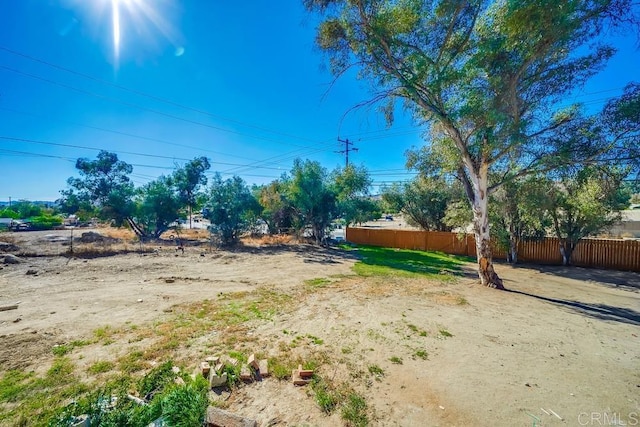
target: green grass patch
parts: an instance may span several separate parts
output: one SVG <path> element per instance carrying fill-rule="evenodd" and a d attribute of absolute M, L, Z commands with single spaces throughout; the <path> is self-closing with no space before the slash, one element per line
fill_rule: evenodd
<path fill-rule="evenodd" d="M 366 403 L 363 397 L 355 393 L 349 394 L 345 403 L 342 408 L 341 417 L 345 421 L 347 426 L 358 427 L 366 427 L 368 424 L 368 419 L 366 411 L 367 407 Z"/>
<path fill-rule="evenodd" d="M 331 282 L 329 279 L 325 278 L 315 278 L 313 279 L 305 280 L 304 283 L 309 287 L 314 289 L 319 288 L 323 288 L 330 284 Z"/>
<path fill-rule="evenodd" d="M 375 365 L 372 365 L 368 366 L 368 372 L 377 378 L 385 377 L 384 376 L 385 374 L 383 369 L 379 367 L 380 366 L 373 364 Z"/>
<path fill-rule="evenodd" d="M 110 361 L 99 361 L 89 366 L 90 367 L 86 371 L 92 374 L 99 374 L 108 372 L 112 371 L 115 367 L 115 363 L 114 363 Z"/>
<path fill-rule="evenodd" d="M 6 372 L 0 380 L 0 402 L 13 402 L 21 399 L 21 396 L 30 389 L 31 383 L 30 379 L 33 378 L 33 372 L 27 373 L 17 370 L 13 370 Z"/>
<path fill-rule="evenodd" d="M 367 277 L 374 276 L 388 276 L 421 277 L 425 276 L 442 280 L 451 280 L 453 275 L 461 275 L 461 266 L 469 261 L 468 257 L 461 257 L 432 251 L 428 252 L 368 246 L 361 246 L 357 249 L 361 259 L 353 267 L 354 272 L 361 276 Z"/>
<path fill-rule="evenodd" d="M 395 356 L 394 356 L 389 359 L 393 364 L 399 364 L 399 365 L 403 364 L 403 362 L 402 358 Z"/>
<path fill-rule="evenodd" d="M 445 329 L 441 329 L 440 328 L 439 333 L 442 337 L 453 337 L 453 334 L 452 334 L 448 331 Z"/>
<path fill-rule="evenodd" d="M 316 402 L 322 411 L 327 414 L 331 414 L 334 410 L 341 399 L 340 393 L 336 390 L 334 386 L 318 376 L 314 376 L 311 386 L 312 390 L 314 393 Z"/>
<path fill-rule="evenodd" d="M 427 351 L 423 350 L 417 350 L 414 354 L 414 358 L 419 358 L 425 360 L 429 359 L 428 358 L 428 354 Z"/>

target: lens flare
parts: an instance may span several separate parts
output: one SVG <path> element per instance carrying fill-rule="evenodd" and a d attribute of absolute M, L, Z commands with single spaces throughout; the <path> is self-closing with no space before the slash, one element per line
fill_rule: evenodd
<path fill-rule="evenodd" d="M 112 23 L 113 37 L 114 53 L 116 60 L 116 62 L 119 57 L 120 45 L 120 19 L 119 0 L 112 0 Z"/>

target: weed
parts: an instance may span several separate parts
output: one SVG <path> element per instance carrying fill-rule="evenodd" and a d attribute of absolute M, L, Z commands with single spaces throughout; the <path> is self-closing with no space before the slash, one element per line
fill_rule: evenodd
<path fill-rule="evenodd" d="M 292 370 L 295 368 L 290 365 L 285 363 L 279 358 L 270 358 L 268 361 L 269 369 L 274 377 L 280 380 L 285 380 L 290 378 Z"/>
<path fill-rule="evenodd" d="M 155 394 L 164 389 L 167 385 L 171 383 L 175 377 L 175 373 L 172 372 L 173 362 L 171 361 L 167 361 L 153 369 L 139 381 L 138 390 L 141 396 L 147 396 Z"/>
<path fill-rule="evenodd" d="M 73 375 L 74 367 L 70 359 L 63 357 L 57 357 L 51 367 L 47 372 L 46 376 L 43 383 L 44 387 L 55 387 L 67 384 L 73 381 Z"/>
<path fill-rule="evenodd" d="M 368 418 L 366 413 L 367 407 L 366 403 L 363 397 L 355 393 L 350 393 L 345 404 L 343 407 L 341 415 L 347 426 L 358 427 L 364 427 L 368 425 Z"/>
<path fill-rule="evenodd" d="M 323 340 L 319 338 L 312 335 L 307 335 L 307 339 L 308 337 L 314 345 L 321 345 L 325 342 Z"/>
<path fill-rule="evenodd" d="M 417 333 L 419 329 L 418 328 L 417 326 L 412 324 L 409 324 L 407 325 L 410 330 Z"/>
<path fill-rule="evenodd" d="M 105 373 L 110 371 L 114 369 L 115 365 L 113 362 L 109 361 L 98 361 L 90 366 L 87 370 L 89 373 L 96 374 Z"/>
<path fill-rule="evenodd" d="M 369 373 L 379 379 L 379 378 L 384 377 L 385 374 L 383 369 L 379 367 L 380 366 L 373 364 L 375 365 L 369 365 L 368 368 Z"/>
<path fill-rule="evenodd" d="M 327 414 L 331 414 L 340 400 L 340 396 L 333 385 L 328 383 L 323 379 L 317 376 L 314 376 L 311 387 L 315 395 L 315 399 L 321 410 Z"/>
<path fill-rule="evenodd" d="M 424 337 L 426 337 L 428 335 L 427 331 L 423 330 L 421 332 L 420 330 L 419 336 Z"/>
<path fill-rule="evenodd" d="M 424 350 L 418 350 L 414 353 L 414 357 L 417 357 L 421 359 L 426 360 L 428 359 L 428 353 Z"/>
<path fill-rule="evenodd" d="M 71 352 L 71 351 L 73 347 L 69 345 L 62 344 L 60 345 L 55 345 L 52 349 L 52 351 L 53 355 L 58 356 L 63 356 Z"/>
<path fill-rule="evenodd" d="M 315 278 L 313 279 L 305 280 L 304 283 L 309 287 L 313 289 L 322 288 L 326 287 L 326 286 L 332 282 L 329 279 L 325 278 Z"/>
<path fill-rule="evenodd" d="M 343 347 L 341 350 L 342 354 L 351 354 L 353 353 L 353 349 L 349 347 Z"/>
<path fill-rule="evenodd" d="M 171 389 L 162 400 L 162 416 L 167 425 L 180 426 L 201 426 L 204 420 L 208 404 L 207 394 L 205 387 L 204 392 L 195 385 L 187 384 L 187 385 Z"/>
<path fill-rule="evenodd" d="M 144 369 L 143 360 L 144 353 L 141 351 L 133 351 L 124 356 L 118 359 L 119 369 L 123 372 L 130 374 Z"/>
<path fill-rule="evenodd" d="M 27 373 L 17 370 L 13 370 L 6 372 L 0 380 L 0 402 L 11 402 L 19 400 L 23 394 L 29 390 L 30 386 L 29 380 L 33 378 L 33 373 Z"/>
<path fill-rule="evenodd" d="M 399 364 L 399 365 L 403 364 L 403 360 L 400 357 L 394 356 L 389 359 L 393 364 Z"/>
<path fill-rule="evenodd" d="M 453 336 L 450 332 L 445 329 L 440 329 L 439 332 L 441 336 L 446 337 L 453 337 Z"/>

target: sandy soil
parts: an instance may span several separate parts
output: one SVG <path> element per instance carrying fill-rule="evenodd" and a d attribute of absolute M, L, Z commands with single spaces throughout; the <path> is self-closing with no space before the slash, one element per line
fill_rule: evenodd
<path fill-rule="evenodd" d="M 473 426 L 592 425 L 640 425 L 640 274 L 570 268 L 496 266 L 510 292 L 500 292 L 481 288 L 473 276 L 473 265 L 469 265 L 467 276 L 454 282 L 393 278 L 361 278 L 350 273 L 356 258 L 348 253 L 302 245 L 270 247 L 246 247 L 233 251 L 208 251 L 206 247 L 186 246 L 184 254 L 170 245 L 154 247 L 154 253 L 135 253 L 87 259 L 58 256 L 22 257 L 22 263 L 2 265 L 0 272 L 0 306 L 20 301 L 18 310 L 0 311 L 0 372 L 11 368 L 34 369 L 50 360 L 52 346 L 89 336 L 98 327 L 156 322 L 179 304 L 217 298 L 228 291 L 253 290 L 263 286 L 294 293 L 307 279 L 329 277 L 332 283 L 304 297 L 294 310 L 253 326 L 252 333 L 263 337 L 261 352 L 275 352 L 280 342 L 289 343 L 294 335 L 319 337 L 323 343 L 316 346 L 335 362 L 322 374 L 348 383 L 366 398 L 372 426 Z M 228 399 L 229 410 L 258 420 L 259 425 L 341 425 L 339 412 L 327 417 L 318 409 L 307 388 L 271 379 L 241 387 Z M 40 246 L 50 253 L 65 247 L 66 232 L 30 233 L 2 234 L 20 248 L 14 252 L 34 254 Z M 117 347 L 83 346 L 83 360 L 94 360 L 119 351 Z M 367 369 L 376 364 L 384 373 L 376 378 Z"/>

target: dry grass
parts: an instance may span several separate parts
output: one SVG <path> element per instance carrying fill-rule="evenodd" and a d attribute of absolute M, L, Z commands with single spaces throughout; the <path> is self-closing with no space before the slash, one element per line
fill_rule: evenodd
<path fill-rule="evenodd" d="M 280 235 L 268 235 L 256 237 L 255 236 L 247 237 L 242 239 L 242 243 L 246 245 L 253 246 L 260 246 L 281 245 L 285 245 L 295 243 L 294 236 L 288 235 L 278 234 Z"/>
<path fill-rule="evenodd" d="M 116 228 L 108 226 L 104 227 L 99 227 L 99 231 L 102 235 L 121 240 L 126 241 L 132 241 L 136 239 L 135 233 L 129 229 L 125 228 Z"/>

